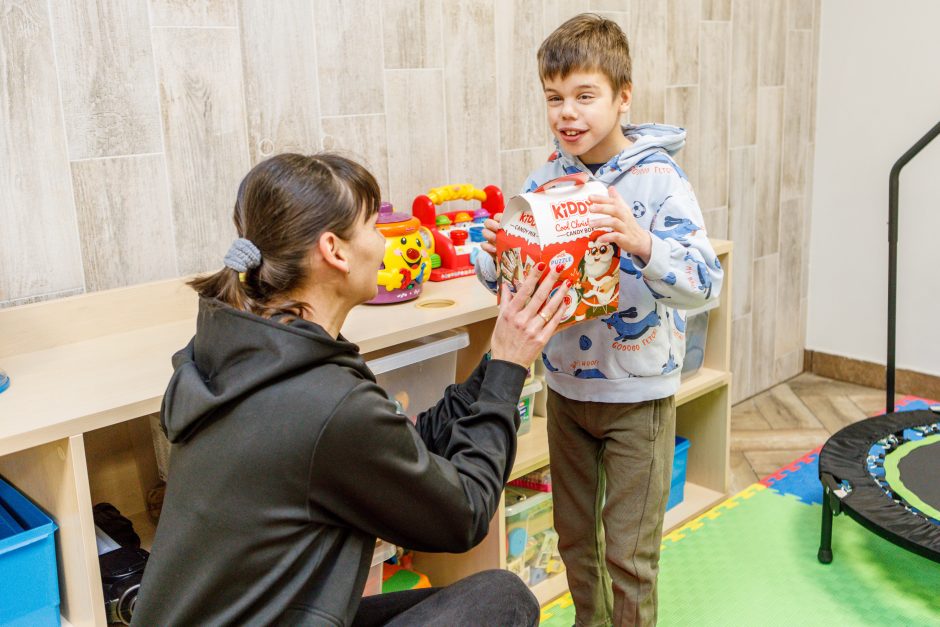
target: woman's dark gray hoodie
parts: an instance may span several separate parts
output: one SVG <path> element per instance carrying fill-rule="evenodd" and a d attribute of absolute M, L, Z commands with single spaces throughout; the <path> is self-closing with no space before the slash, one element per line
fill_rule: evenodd
<path fill-rule="evenodd" d="M 299 319 L 288 324 L 237 311 L 217 301 L 201 300 L 194 339 L 172 358 L 175 370 L 163 400 L 162 422 L 172 445 L 166 497 L 132 622 L 139 625 L 300 624 L 348 625 L 357 611 L 377 536 L 399 545 L 425 551 L 463 552 L 480 542 L 487 533 L 515 455 L 516 408 L 526 372 L 521 366 L 496 360 L 481 363 L 466 382 L 448 387 L 441 402 L 418 417 L 416 426 L 397 412 L 352 343 L 331 337 L 320 326 Z"/>

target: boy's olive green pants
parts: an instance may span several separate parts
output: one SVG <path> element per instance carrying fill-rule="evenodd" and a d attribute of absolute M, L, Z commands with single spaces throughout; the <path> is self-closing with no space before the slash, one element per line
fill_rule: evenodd
<path fill-rule="evenodd" d="M 555 528 L 559 535 L 559 550 L 565 564 L 578 626 L 613 625 L 655 625 L 657 616 L 657 578 L 664 512 L 669 492 L 674 451 L 675 421 L 675 397 L 633 404 L 620 404 L 574 401 L 549 390 L 547 410 Z"/>

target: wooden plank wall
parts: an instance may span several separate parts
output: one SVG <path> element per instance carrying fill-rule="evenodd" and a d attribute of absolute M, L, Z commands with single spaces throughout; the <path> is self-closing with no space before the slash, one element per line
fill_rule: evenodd
<path fill-rule="evenodd" d="M 341 150 L 364 162 L 375 174 L 386 198 L 407 212 L 415 195 L 445 183 L 499 184 L 511 196 L 552 150 L 534 55 L 543 38 L 567 18 L 582 11 L 597 11 L 619 23 L 632 42 L 634 93 L 630 121 L 674 123 L 689 129 L 688 143 L 677 158 L 695 185 L 710 236 L 735 240 L 734 400 L 745 398 L 801 371 L 804 341 L 819 0 L 277 0 L 31 0 L 0 4 L 0 308 L 217 269 L 234 233 L 230 214 L 238 182 L 254 163 L 283 151 Z"/>

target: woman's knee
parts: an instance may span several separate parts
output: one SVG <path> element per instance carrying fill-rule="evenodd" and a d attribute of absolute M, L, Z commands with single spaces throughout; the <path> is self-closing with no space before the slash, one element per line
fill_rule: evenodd
<path fill-rule="evenodd" d="M 494 610 L 498 609 L 501 615 L 499 619 L 501 624 L 523 627 L 533 627 L 539 624 L 540 609 L 537 599 L 525 583 L 514 573 L 504 570 L 495 569 L 481 572 L 471 577 L 479 578 L 479 583 L 486 591 L 486 603 Z"/>

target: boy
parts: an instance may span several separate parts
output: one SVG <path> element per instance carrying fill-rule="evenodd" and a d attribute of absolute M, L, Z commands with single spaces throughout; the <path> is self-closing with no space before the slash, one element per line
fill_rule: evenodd
<path fill-rule="evenodd" d="M 612 229 L 596 238 L 597 245 L 616 244 L 622 252 L 619 271 L 621 311 L 611 316 L 586 321 L 555 334 L 543 353 L 548 388 L 548 433 L 559 548 L 565 563 L 578 625 L 648 625 L 656 623 L 657 602 L 656 583 L 664 513 L 670 485 L 675 429 L 675 400 L 684 352 L 684 315 L 677 310 L 696 308 L 719 295 L 723 272 L 706 235 L 702 214 L 687 178 L 669 155 L 684 145 L 685 131 L 665 125 L 620 126 L 620 116 L 628 111 L 631 98 L 630 56 L 626 37 L 614 22 L 589 13 L 569 19 L 545 40 L 538 51 L 539 69 L 547 104 L 548 120 L 557 148 L 547 163 L 530 175 L 523 190 L 530 192 L 545 182 L 572 172 L 586 172 L 608 186 L 609 196 L 593 196 L 592 212 L 602 215 L 593 224 Z M 493 244 L 498 223 L 490 219 L 485 230 L 487 255 L 477 256 L 477 275 L 493 289 L 497 278 Z"/>

